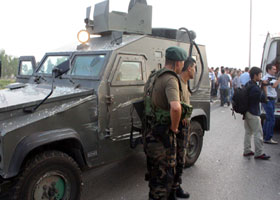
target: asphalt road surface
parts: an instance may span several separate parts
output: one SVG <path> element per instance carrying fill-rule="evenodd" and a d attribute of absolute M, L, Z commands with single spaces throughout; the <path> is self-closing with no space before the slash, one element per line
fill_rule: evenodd
<path fill-rule="evenodd" d="M 204 145 L 200 157 L 194 166 L 184 171 L 182 187 L 191 194 L 190 200 L 280 200 L 280 145 L 264 144 L 264 152 L 272 157 L 269 161 L 257 160 L 253 158 L 245 158 L 242 156 L 243 150 L 243 142 L 244 132 L 243 121 L 240 115 L 236 115 L 236 120 L 231 114 L 229 107 L 221 107 L 217 104 L 213 104 L 211 114 L 211 124 L 210 131 L 206 132 L 204 138 Z M 84 172 L 83 177 L 85 183 L 82 196 L 82 200 L 147 200 L 148 186 L 144 180 L 145 168 L 145 157 L 143 153 L 136 153 L 131 156 L 118 162 Z M 275 133 L 274 139 L 280 141 L 279 128 Z"/>

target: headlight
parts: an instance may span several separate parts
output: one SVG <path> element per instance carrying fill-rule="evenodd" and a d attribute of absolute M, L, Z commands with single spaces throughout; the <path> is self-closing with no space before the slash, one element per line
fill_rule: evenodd
<path fill-rule="evenodd" d="M 88 42 L 90 38 L 90 36 L 89 32 L 85 30 L 81 30 L 80 32 L 79 30 L 77 37 L 79 41 L 79 42 L 83 43 L 83 44 Z"/>

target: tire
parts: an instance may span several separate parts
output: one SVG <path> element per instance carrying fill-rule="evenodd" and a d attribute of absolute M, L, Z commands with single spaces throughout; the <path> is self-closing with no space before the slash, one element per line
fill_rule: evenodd
<path fill-rule="evenodd" d="M 203 130 L 200 123 L 196 121 L 191 121 L 190 134 L 188 138 L 189 138 L 189 141 L 187 143 L 187 151 L 186 156 L 185 167 L 190 167 L 195 164 L 201 152 L 201 151 L 203 144 Z"/>
<path fill-rule="evenodd" d="M 79 200 L 81 195 L 82 180 L 81 177 L 81 171 L 77 164 L 71 157 L 66 154 L 62 152 L 56 151 L 47 151 L 37 155 L 28 161 L 18 179 L 14 189 L 15 190 L 12 197 L 13 200 L 37 200 L 45 199 L 68 200 Z"/>

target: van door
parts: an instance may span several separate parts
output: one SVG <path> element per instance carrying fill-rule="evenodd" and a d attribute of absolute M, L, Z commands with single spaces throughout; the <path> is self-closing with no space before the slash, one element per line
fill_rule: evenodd
<path fill-rule="evenodd" d="M 144 89 L 144 85 L 147 79 L 146 74 L 146 60 L 145 56 L 137 55 L 133 55 L 119 54 L 116 58 L 115 67 L 114 65 L 113 70 L 110 76 L 111 78 L 111 83 L 109 87 L 110 100 L 109 111 L 109 120 L 108 124 L 109 134 L 110 138 L 114 140 L 124 140 L 129 139 L 131 128 L 131 116 L 133 116 L 134 122 L 140 124 L 140 121 L 136 114 L 136 112 L 132 112 L 133 107 L 132 105 L 132 101 L 138 98 L 143 96 Z"/>
<path fill-rule="evenodd" d="M 268 33 L 266 39 L 266 40 L 263 47 L 263 51 L 262 60 L 261 67 L 263 71 L 264 74 L 266 70 L 265 69 L 266 65 L 271 62 L 272 57 L 271 59 L 272 54 L 270 57 L 269 54 L 270 50 L 272 41 L 270 34 L 271 33 Z M 275 52 L 276 54 L 276 49 Z"/>

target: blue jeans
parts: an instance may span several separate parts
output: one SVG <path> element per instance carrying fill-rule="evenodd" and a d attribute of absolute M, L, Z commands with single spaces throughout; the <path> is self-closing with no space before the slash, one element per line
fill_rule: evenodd
<path fill-rule="evenodd" d="M 274 114 L 275 108 L 275 100 L 269 100 L 266 104 L 262 104 L 263 107 L 266 113 L 266 118 L 263 125 L 264 139 L 265 140 L 270 140 L 272 138 L 273 134 L 274 127 L 275 123 L 275 118 Z"/>

